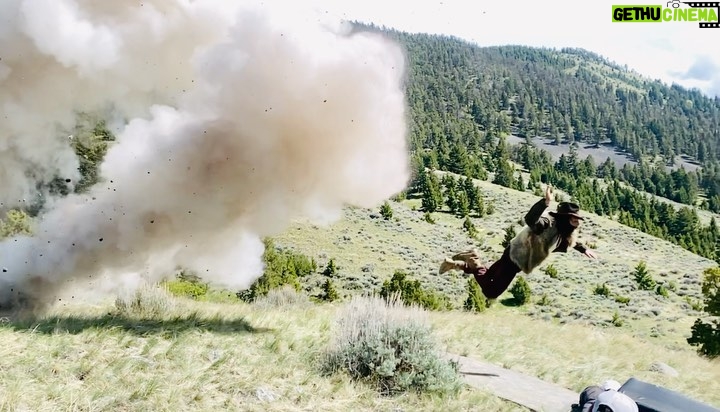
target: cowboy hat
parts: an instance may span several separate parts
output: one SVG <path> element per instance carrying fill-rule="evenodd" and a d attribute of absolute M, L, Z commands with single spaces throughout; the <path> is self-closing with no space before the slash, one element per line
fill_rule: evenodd
<path fill-rule="evenodd" d="M 549 216 L 556 217 L 560 215 L 566 215 L 573 216 L 581 220 L 584 220 L 584 218 L 578 214 L 580 208 L 577 204 L 569 202 L 562 202 L 558 204 L 556 212 L 549 212 Z"/>

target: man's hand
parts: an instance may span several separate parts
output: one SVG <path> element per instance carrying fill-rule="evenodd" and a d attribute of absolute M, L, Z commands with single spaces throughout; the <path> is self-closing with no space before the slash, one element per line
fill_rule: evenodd
<path fill-rule="evenodd" d="M 550 204 L 553 198 L 552 193 L 552 189 L 551 185 L 548 184 L 546 187 L 544 198 L 547 205 L 551 205 Z"/>
<path fill-rule="evenodd" d="M 590 258 L 594 258 L 593 259 L 597 258 L 597 255 L 590 249 L 586 249 L 584 253 L 584 255 Z"/>

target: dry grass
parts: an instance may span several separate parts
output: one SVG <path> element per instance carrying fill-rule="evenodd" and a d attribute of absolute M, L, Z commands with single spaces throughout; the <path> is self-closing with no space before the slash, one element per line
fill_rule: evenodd
<path fill-rule="evenodd" d="M 262 310 L 274 308 L 276 309 L 287 310 L 306 309 L 313 304 L 312 303 L 307 295 L 296 292 L 294 288 L 288 285 L 282 287 L 270 290 L 267 295 L 259 297 L 253 302 L 254 306 Z"/>
<path fill-rule="evenodd" d="M 371 386 L 355 383 L 342 373 L 323 378 L 317 363 L 323 353 L 336 342 L 336 321 L 356 307 L 347 304 L 299 305 L 284 307 L 200 302 L 170 297 L 163 313 L 147 316 L 148 311 L 120 312 L 115 305 L 59 307 L 43 318 L 30 321 L 4 321 L 0 327 L 2 370 L 0 374 L 0 410 L 142 411 L 227 410 L 259 411 L 324 410 L 332 411 L 469 410 L 513 411 L 522 409 L 481 391 L 465 388 L 456 396 L 446 397 L 409 394 L 392 397 L 381 397 Z M 720 364 L 701 359 L 688 351 L 672 352 L 663 347 L 631 337 L 616 329 L 602 330 L 581 325 L 562 325 L 534 320 L 518 313 L 519 309 L 499 305 L 481 314 L 424 312 L 413 309 L 407 315 L 431 325 L 434 338 L 448 351 L 503 365 L 579 391 L 585 385 L 609 378 L 621 380 L 633 376 L 676 389 L 702 400 L 720 406 Z M 666 362 L 681 374 L 677 378 L 648 371 L 651 362 Z"/>
<path fill-rule="evenodd" d="M 604 329 L 583 325 L 559 325 L 554 322 L 538 321 L 525 316 L 518 316 L 517 309 L 492 308 L 482 314 L 438 313 L 432 317 L 437 333 L 447 344 L 447 351 L 496 364 L 549 381 L 579 392 L 586 386 L 612 378 L 621 382 L 633 377 L 677 390 L 693 398 L 720 406 L 720 359 L 713 361 L 701 358 L 689 350 L 672 351 L 662 345 L 634 337 L 619 329 L 612 328 Z M 678 372 L 676 377 L 652 371 L 651 365 L 657 362 L 665 363 Z"/>
<path fill-rule="evenodd" d="M 317 358 L 328 347 L 338 305 L 293 305 L 293 310 L 248 304 L 210 303 L 171 298 L 164 313 L 150 316 L 138 305 L 135 312 L 121 311 L 113 304 L 99 307 L 77 306 L 57 308 L 43 318 L 30 321 L 5 321 L 0 327 L 2 370 L 0 377 L 0 410 L 153 411 L 214 410 L 267 411 L 312 410 L 347 411 L 436 410 L 440 408 L 451 410 L 513 410 L 512 406 L 490 395 L 466 389 L 457 398 L 447 399 L 410 394 L 396 397 L 381 397 L 369 386 L 353 383 L 343 374 L 322 378 L 317 367 Z"/>

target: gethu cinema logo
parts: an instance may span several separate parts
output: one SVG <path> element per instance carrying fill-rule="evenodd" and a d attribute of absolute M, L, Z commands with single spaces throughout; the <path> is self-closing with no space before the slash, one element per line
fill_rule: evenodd
<path fill-rule="evenodd" d="M 717 10 L 720 6 L 720 2 L 692 2 L 684 3 L 692 6 L 689 8 L 680 8 L 681 2 L 677 0 L 668 1 L 665 9 L 660 5 L 612 5 L 612 22 L 668 22 L 672 21 L 679 22 L 718 22 L 718 12 Z"/>

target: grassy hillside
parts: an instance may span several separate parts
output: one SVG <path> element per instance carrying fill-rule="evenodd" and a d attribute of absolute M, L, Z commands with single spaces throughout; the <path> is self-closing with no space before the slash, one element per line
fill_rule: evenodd
<path fill-rule="evenodd" d="M 599 254 L 599 259 L 591 260 L 576 252 L 553 255 L 548 262 L 527 277 L 533 292 L 535 303 L 521 310 L 531 316 L 560 324 L 583 324 L 609 327 L 616 311 L 624 324 L 619 329 L 638 337 L 653 341 L 674 349 L 685 349 L 690 326 L 699 313 L 687 302 L 697 302 L 701 297 L 699 285 L 702 271 L 715 263 L 661 240 L 603 217 L 586 213 L 589 217 L 579 233 Z M 518 222 L 538 197 L 481 181 L 475 181 L 487 203 L 494 203 L 495 213 L 481 218 L 471 218 L 479 232 L 477 240 L 471 239 L 462 228 L 463 220 L 445 213 L 434 213 L 435 224 L 427 223 L 416 199 L 392 203 L 394 214 L 391 220 L 383 220 L 376 211 L 348 208 L 342 221 L 328 227 L 319 227 L 299 222 L 284 234 L 276 238 L 277 243 L 314 257 L 322 268 L 331 257 L 340 268 L 336 281 L 347 293 L 377 288 L 397 270 L 406 270 L 428 287 L 450 296 L 459 307 L 464 300 L 466 279 L 459 271 L 437 276 L 437 268 L 444 257 L 474 246 L 486 253 L 490 262 L 500 257 L 505 228 L 513 224 L 519 232 L 521 226 Z M 645 261 L 648 269 L 654 279 L 672 289 L 668 297 L 661 297 L 654 292 L 637 290 L 632 274 L 639 261 Z M 606 284 L 611 292 L 631 299 L 627 304 L 618 303 L 613 298 L 593 294 L 595 286 Z M 325 277 L 318 274 L 307 281 L 312 294 L 318 290 Z M 556 280 L 544 274 L 544 268 L 552 263 L 560 275 Z M 546 294 L 545 306 L 536 304 Z M 512 296 L 507 292 L 499 301 Z"/>
<path fill-rule="evenodd" d="M 410 393 L 389 397 L 380 395 L 368 385 L 353 382 L 343 374 L 324 376 L 319 371 L 319 360 L 338 333 L 347 301 L 313 304 L 305 296 L 279 290 L 250 304 L 227 299 L 223 302 L 196 301 L 171 296 L 161 289 L 145 288 L 137 299 L 90 305 L 78 303 L 60 305 L 41 319 L 4 318 L 0 326 L 2 369 L 0 376 L 0 410 L 146 410 L 169 411 L 202 410 L 258 411 L 321 410 L 335 411 L 462 410 L 520 411 L 524 410 L 483 391 L 465 387 L 455 396 L 443 397 Z M 602 231 L 609 237 L 598 240 L 598 250 L 605 256 L 598 263 L 581 265 L 562 258 L 554 260 L 561 273 L 561 282 L 544 282 L 541 274 L 531 277 L 533 289 L 556 290 L 566 294 L 576 290 L 580 296 L 573 303 L 565 301 L 552 305 L 553 311 L 567 311 L 560 318 L 536 319 L 526 315 L 536 309 L 495 304 L 480 315 L 461 311 L 416 313 L 432 327 L 433 336 L 440 350 L 484 360 L 580 391 L 586 386 L 612 377 L 622 382 L 631 376 L 678 390 L 695 398 L 720 407 L 720 363 L 700 358 L 693 351 L 680 345 L 673 349 L 672 335 L 684 333 L 679 323 L 658 337 L 641 336 L 655 325 L 665 325 L 667 313 L 681 307 L 674 299 L 651 306 L 652 298 L 629 292 L 646 322 L 629 319 L 627 326 L 617 328 L 574 318 L 573 312 L 602 315 L 594 310 L 607 305 L 585 295 L 586 278 L 613 271 L 611 239 L 644 239 L 618 227 Z M 434 231 L 413 219 L 418 215 L 405 205 L 394 205 L 399 222 L 372 220 L 368 210 L 348 210 L 346 219 L 324 230 L 299 225 L 282 238 L 315 256 L 332 254 L 342 268 L 338 276 L 351 284 L 372 284 L 385 277 L 394 267 L 427 268 L 422 280 L 446 292 L 459 289 L 457 276 L 432 277 L 433 257 L 469 241 L 458 235 L 455 221 L 438 215 L 437 230 L 445 235 L 434 243 L 430 238 Z M 413 237 L 408 228 L 437 249 L 419 249 L 420 241 L 408 249 L 388 247 Z M 379 242 L 388 252 L 368 253 L 378 235 L 383 232 L 398 233 L 392 242 Z M 670 260 L 672 252 L 683 253 L 663 244 L 651 244 L 653 256 Z M 509 207 L 516 198 L 493 191 L 498 208 Z M 497 238 L 490 233 L 490 219 L 484 232 L 488 248 L 496 249 Z M 643 248 L 628 240 L 624 256 L 637 256 Z M 302 242 L 295 236 L 301 231 L 314 232 L 316 242 Z M 658 362 L 676 369 L 678 376 L 657 372 Z M 355 269 L 376 261 L 372 274 Z M 511 212 L 497 212 L 495 220 L 511 219 Z M 425 257 L 420 264 L 409 263 L 408 256 Z M 370 240 L 360 241 L 355 234 L 362 230 Z M 351 237 L 343 247 L 337 238 Z M 644 313 L 661 307 L 657 316 Z M 704 263 L 687 261 L 699 269 Z M 620 279 L 620 274 L 605 276 Z"/>
<path fill-rule="evenodd" d="M 517 411 L 522 409 L 485 392 L 466 387 L 450 398 L 412 393 L 388 398 L 342 374 L 322 376 L 317 362 L 338 332 L 338 322 L 349 297 L 374 291 L 397 270 L 405 270 L 427 288 L 449 296 L 458 308 L 465 298 L 466 277 L 459 273 L 436 274 L 442 257 L 470 247 L 479 247 L 491 261 L 499 256 L 506 226 L 517 223 L 537 197 L 478 180 L 485 203 L 494 205 L 494 214 L 472 219 L 480 234 L 473 240 L 462 230 L 462 220 L 445 213 L 434 213 L 435 224 L 425 221 L 417 199 L 391 202 L 394 217 L 385 221 L 376 210 L 347 208 L 342 220 L 325 228 L 299 222 L 275 239 L 276 244 L 317 259 L 318 271 L 302 279 L 308 295 L 317 295 L 324 281 L 323 266 L 332 258 L 339 269 L 333 278 L 345 300 L 313 305 L 306 296 L 278 291 L 249 305 L 230 296 L 208 302 L 171 297 L 157 290 L 144 295 L 139 304 L 110 302 L 94 306 L 79 303 L 59 306 L 43 318 L 24 320 L 9 316 L 0 323 L 3 365 L 0 390 L 1 410 L 324 410 L 474 410 Z M 699 280 L 702 270 L 715 264 L 669 243 L 604 218 L 586 213 L 589 217 L 580 234 L 599 253 L 599 260 L 590 260 L 577 253 L 552 255 L 551 262 L 560 273 L 555 280 L 539 270 L 527 277 L 534 295 L 530 304 L 515 307 L 505 294 L 481 314 L 456 310 L 424 313 L 441 350 L 495 363 L 579 391 L 587 385 L 611 378 L 623 381 L 632 376 L 677 390 L 697 399 L 720 407 L 720 363 L 699 357 L 685 341 L 691 323 L 699 314 L 686 301 L 700 299 Z M 667 298 L 636 289 L 631 273 L 639 261 L 644 260 L 656 282 L 677 285 Z M 602 283 L 630 301 L 626 304 L 592 293 L 595 286 Z M 671 367 L 678 375 L 660 372 L 662 363 Z"/>

